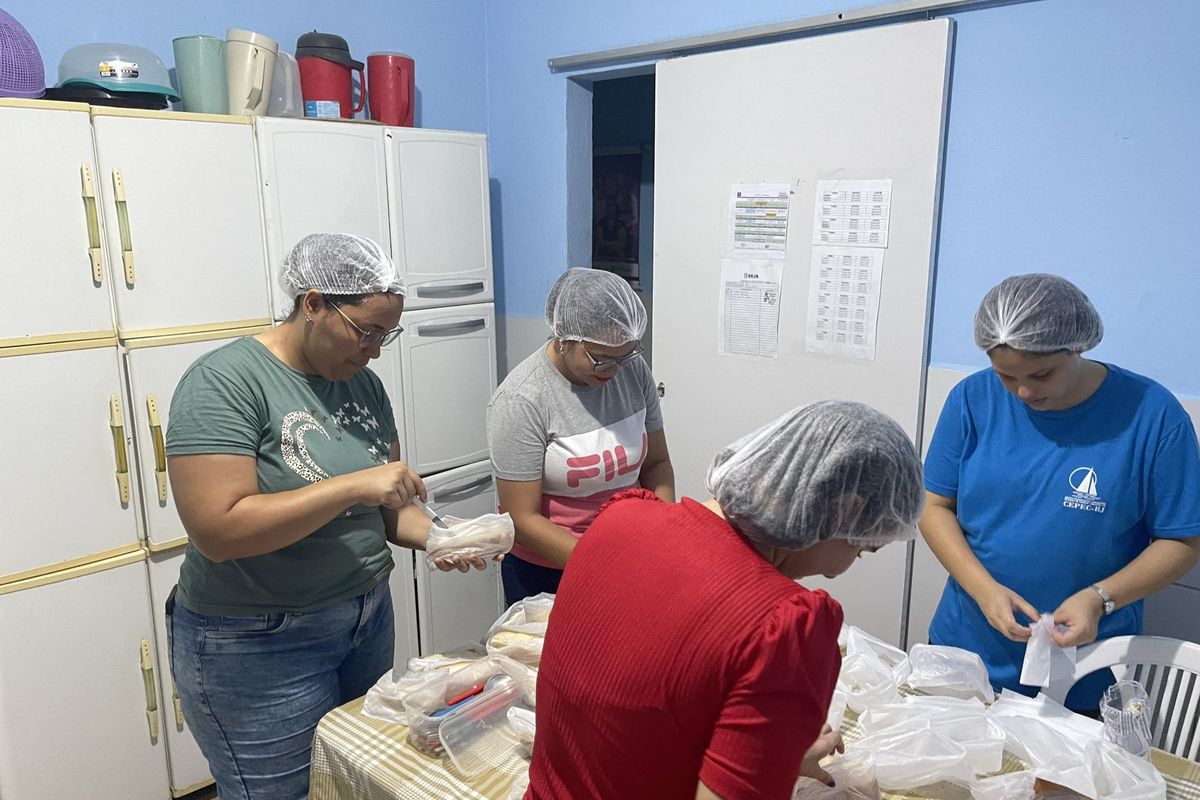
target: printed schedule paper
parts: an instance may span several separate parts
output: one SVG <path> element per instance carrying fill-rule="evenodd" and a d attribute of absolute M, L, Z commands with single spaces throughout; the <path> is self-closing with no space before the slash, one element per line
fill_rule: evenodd
<path fill-rule="evenodd" d="M 876 351 L 876 333 L 884 255 L 884 251 L 878 249 L 814 246 L 810 279 L 806 339 L 806 351 L 870 360 L 874 360 Z"/>
<path fill-rule="evenodd" d="M 722 266 L 719 312 L 720 355 L 778 356 L 778 330 L 781 293 L 782 265 L 778 262 L 723 259 Z"/>
<path fill-rule="evenodd" d="M 788 184 L 734 184 L 731 189 L 729 215 L 730 228 L 728 244 L 731 254 L 745 257 L 782 258 L 786 255 L 790 192 Z"/>
<path fill-rule="evenodd" d="M 892 179 L 875 179 L 871 180 L 818 180 L 812 245 L 845 245 L 887 248 L 892 188 Z"/>

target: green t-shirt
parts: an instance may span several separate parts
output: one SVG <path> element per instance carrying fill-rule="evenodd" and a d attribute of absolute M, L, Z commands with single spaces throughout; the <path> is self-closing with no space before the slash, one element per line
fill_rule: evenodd
<path fill-rule="evenodd" d="M 173 395 L 166 441 L 167 455 L 232 454 L 255 457 L 259 491 L 269 493 L 297 489 L 330 477 L 387 463 L 391 444 L 397 437 L 392 408 L 379 377 L 366 368 L 347 381 L 333 381 L 300 372 L 283 363 L 260 342 L 247 336 L 200 357 L 185 373 Z M 208 559 L 189 543 L 180 573 L 178 600 L 198 614 L 244 616 L 287 611 L 305 612 L 366 592 L 385 579 L 394 565 L 385 538 L 383 519 L 379 509 L 356 505 L 294 544 L 271 553 L 217 563 Z"/>

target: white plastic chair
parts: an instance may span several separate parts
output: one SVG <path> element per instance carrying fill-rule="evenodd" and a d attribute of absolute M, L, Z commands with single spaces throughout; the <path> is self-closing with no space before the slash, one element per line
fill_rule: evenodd
<path fill-rule="evenodd" d="M 1074 683 L 1083 677 L 1104 668 L 1111 668 L 1118 680 L 1136 680 L 1145 687 L 1150 700 L 1152 746 L 1193 761 L 1200 760 L 1200 644 L 1158 636 L 1118 636 L 1078 648 L 1074 676 L 1045 688 L 1044 694 L 1062 703 Z"/>

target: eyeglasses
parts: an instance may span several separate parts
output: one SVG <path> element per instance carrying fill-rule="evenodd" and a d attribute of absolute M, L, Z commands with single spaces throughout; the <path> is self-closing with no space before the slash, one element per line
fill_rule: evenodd
<path fill-rule="evenodd" d="M 644 352 L 644 348 L 639 343 L 633 351 L 623 356 L 617 357 L 596 358 L 588 351 L 586 347 L 582 348 L 590 361 L 594 372 L 599 373 L 613 371 L 618 369 L 627 362 L 642 356 Z"/>
<path fill-rule="evenodd" d="M 359 346 L 364 349 L 368 349 L 376 347 L 383 347 L 395 341 L 398 336 L 403 332 L 404 328 L 400 326 L 388 331 L 373 330 L 369 331 L 364 330 L 345 314 L 336 303 L 326 299 L 325 302 L 336 310 L 359 334 Z"/>

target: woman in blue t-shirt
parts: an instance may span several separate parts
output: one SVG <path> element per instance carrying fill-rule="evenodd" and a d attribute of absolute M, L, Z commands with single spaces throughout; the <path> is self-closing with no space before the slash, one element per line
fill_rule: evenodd
<path fill-rule="evenodd" d="M 950 575 L 928 633 L 932 643 L 958 646 L 981 654 L 994 686 L 1033 694 L 1037 688 L 1018 684 L 1031 624 L 1042 613 L 1052 613 L 1058 630 L 1051 634 L 1056 645 L 1066 647 L 1142 631 L 1142 599 L 1185 575 L 1200 557 L 1200 456 L 1195 429 L 1179 402 L 1157 382 L 1114 366 L 1081 357 L 1103 338 L 1103 323 L 1087 297 L 1074 284 L 1054 275 L 1035 274 L 1010 277 L 988 292 L 974 318 L 974 339 L 993 365 L 964 379 L 947 397 L 924 465 L 927 502 L 920 524 L 924 538 Z M 1068 698 L 1068 707 L 1094 711 L 1111 675 L 1105 671 L 1081 680 Z"/>

